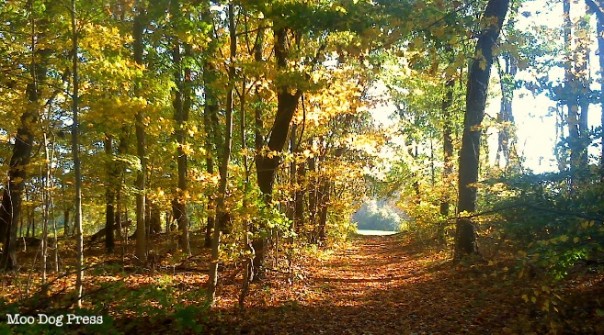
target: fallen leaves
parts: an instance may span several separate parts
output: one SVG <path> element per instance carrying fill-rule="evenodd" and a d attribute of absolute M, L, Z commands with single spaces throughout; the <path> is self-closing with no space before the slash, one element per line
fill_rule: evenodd
<path fill-rule="evenodd" d="M 134 319 L 149 333 L 163 332 L 178 324 L 200 323 L 206 334 L 455 334 L 461 333 L 474 334 L 493 333 L 497 334 L 542 333 L 554 328 L 576 332 L 597 332 L 604 329 L 604 307 L 595 297 L 604 292 L 604 273 L 577 277 L 562 291 L 552 291 L 552 287 L 539 283 L 529 283 L 525 277 L 511 276 L 513 265 L 504 260 L 465 265 L 452 262 L 448 252 L 423 249 L 399 236 L 355 237 L 351 243 L 330 251 L 312 250 L 300 254 L 290 271 L 271 271 L 266 280 L 253 284 L 243 312 L 236 307 L 241 284 L 241 274 L 234 265 L 222 269 L 224 278 L 219 287 L 216 307 L 210 312 L 203 309 L 203 289 L 208 277 L 203 271 L 183 271 L 167 266 L 152 274 L 107 263 L 103 265 L 103 256 L 97 257 L 98 266 L 90 270 L 86 280 L 85 292 L 97 292 L 89 300 L 105 301 L 105 313 L 116 319 L 117 327 L 126 327 L 125 318 Z M 20 295 L 8 295 L 23 289 L 28 279 L 25 275 L 20 277 L 1 277 L 5 299 L 15 300 Z M 73 275 L 56 279 L 51 276 L 48 281 L 54 281 L 49 294 L 71 291 L 74 280 Z M 187 268 L 207 268 L 207 259 L 203 254 L 199 257 L 188 259 Z M 545 316 L 555 312 L 570 316 L 562 322 Z M 188 308 L 193 308 L 197 319 L 190 322 L 177 319 L 190 314 Z M 568 297 L 546 298 L 551 294 L 565 293 Z M 578 309 L 572 306 L 585 306 L 585 311 Z"/>

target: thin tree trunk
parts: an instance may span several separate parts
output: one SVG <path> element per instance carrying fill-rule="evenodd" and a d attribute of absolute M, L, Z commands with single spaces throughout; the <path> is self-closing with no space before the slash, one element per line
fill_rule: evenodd
<path fill-rule="evenodd" d="M 120 241 L 125 242 L 123 234 L 123 222 L 122 217 L 123 209 L 122 211 L 123 201 L 123 192 L 122 192 L 124 181 L 124 165 L 121 163 L 117 163 L 115 169 L 116 167 L 115 194 L 115 216 L 116 236 Z M 117 154 L 120 157 L 128 153 L 128 143 L 126 135 L 128 130 L 124 127 L 120 136 L 118 145 Z M 125 247 L 125 243 L 122 243 L 122 252 Z"/>
<path fill-rule="evenodd" d="M 240 97 L 240 126 L 241 148 L 243 153 L 244 181 L 245 179 L 244 190 L 244 194 L 242 202 L 242 207 L 247 209 L 248 203 L 248 197 L 251 191 L 250 187 L 248 159 L 247 153 L 246 118 L 246 76 L 242 80 L 242 93 Z M 245 307 L 245 300 L 248 293 L 250 283 L 253 279 L 253 260 L 255 252 L 252 244 L 252 240 L 248 234 L 252 231 L 250 220 L 245 219 L 243 223 L 245 231 L 244 245 L 247 256 L 245 259 L 243 279 L 241 292 L 238 300 L 239 308 L 242 309 Z"/>
<path fill-rule="evenodd" d="M 136 241 L 135 254 L 139 262 L 145 264 L 147 257 L 146 232 L 145 215 L 146 205 L 145 201 L 147 160 L 146 155 L 145 113 L 142 108 L 136 113 L 135 120 L 135 129 L 137 141 L 137 152 L 140 162 L 140 171 L 137 171 L 136 185 L 137 189 L 136 200 Z M 137 2 L 135 6 L 137 11 L 133 24 L 133 57 L 136 64 L 143 65 L 143 35 L 144 31 L 143 20 L 143 13 L 141 8 L 139 8 L 141 2 Z M 141 83 L 137 82 L 135 90 L 135 95 L 140 94 L 141 88 Z"/>
<path fill-rule="evenodd" d="M 570 0 L 563 0 L 563 36 L 566 59 L 564 63 L 565 75 L 565 85 L 564 89 L 566 97 L 567 117 L 567 124 L 569 135 L 570 159 L 570 169 L 573 176 L 580 168 L 580 159 L 581 155 L 580 144 L 579 115 L 579 107 L 577 103 L 577 79 L 573 73 L 572 58 L 572 23 L 570 15 L 571 5 Z M 574 185 L 577 179 L 573 177 L 571 183 Z"/>
<path fill-rule="evenodd" d="M 448 79 L 445 84 L 445 96 L 442 103 L 442 109 L 444 117 L 443 128 L 443 158 L 444 162 L 443 175 L 443 183 L 445 184 L 443 197 L 440 204 L 440 214 L 446 218 L 449 214 L 450 200 L 450 196 L 448 185 L 453 173 L 453 150 L 454 152 L 452 133 L 453 121 L 451 108 L 453 101 L 453 96 L 455 83 L 455 79 Z"/>
<path fill-rule="evenodd" d="M 47 135 L 45 132 L 43 136 L 44 154 L 46 163 L 45 164 L 45 173 L 43 185 L 43 192 L 42 196 L 43 200 L 43 224 L 40 248 L 41 248 L 42 260 L 41 264 L 42 276 L 42 284 L 45 291 L 47 276 L 48 246 L 48 228 L 50 212 L 50 182 L 51 174 L 50 157 L 48 149 L 48 140 Z"/>
<path fill-rule="evenodd" d="M 28 212 L 28 224 L 26 233 L 26 237 L 34 237 L 35 235 L 35 215 L 34 210 L 35 209 L 31 208 L 30 209 Z"/>
<path fill-rule="evenodd" d="M 459 190 L 458 209 L 460 213 L 476 211 L 478 171 L 480 159 L 481 125 L 484 115 L 491 67 L 493 62 L 493 49 L 498 39 L 502 25 L 509 7 L 509 0 L 489 0 L 484 13 L 483 21 L 489 23 L 483 29 L 476 44 L 475 58 L 472 62 L 468 76 L 465 114 L 459 165 Z M 458 218 L 456 226 L 455 257 L 460 258 L 465 255 L 477 253 L 476 236 L 475 226 L 471 219 Z"/>
<path fill-rule="evenodd" d="M 261 100 L 259 92 L 260 88 L 256 86 L 255 91 L 255 95 L 258 99 L 256 106 L 254 109 L 254 131 L 255 161 L 257 171 L 258 169 L 258 163 L 261 158 L 261 153 L 265 143 L 265 139 L 262 133 L 264 126 L 262 117 Z M 258 268 L 261 266 L 264 259 L 264 249 L 265 239 L 261 236 L 253 237 L 252 246 L 253 251 L 254 249 L 253 260 L 251 267 L 253 273 L 251 276 L 252 280 L 259 280 L 258 274 L 262 271 Z M 262 50 L 264 43 L 264 29 L 259 29 L 254 46 L 254 60 L 258 63 L 263 62 Z M 256 233 L 262 227 L 258 227 L 252 226 L 253 230 L 251 233 Z"/>
<path fill-rule="evenodd" d="M 220 177 L 219 188 L 218 193 L 216 217 L 215 221 L 217 225 L 214 229 L 212 239 L 212 250 L 209 277 L 208 299 L 213 303 L 215 300 L 216 289 L 218 280 L 218 270 L 220 239 L 221 231 L 222 227 L 218 227 L 219 224 L 223 224 L 225 218 L 228 214 L 226 206 L 226 201 L 228 181 L 228 169 L 232 148 L 233 113 L 234 105 L 234 83 L 235 75 L 236 39 L 236 34 L 234 6 L 231 1 L 228 5 L 228 10 L 230 45 L 229 80 L 226 98 L 225 123 L 225 132 L 220 165 L 219 169 Z"/>
<path fill-rule="evenodd" d="M 187 65 L 183 70 L 183 64 L 180 43 L 176 37 L 174 42 L 172 54 L 174 69 L 174 79 L 176 87 L 173 90 L 173 102 L 175 126 L 175 136 L 178 144 L 177 151 L 177 189 L 172 203 L 174 215 L 178 224 L 180 237 L 179 237 L 181 249 L 187 254 L 191 253 L 189 241 L 189 221 L 186 209 L 187 179 L 187 165 L 188 155 L 185 149 L 187 145 L 186 140 L 186 125 L 191 105 L 191 76 L 190 69 Z M 180 1 L 172 1 L 170 4 L 170 10 L 174 19 L 180 16 Z M 187 53 L 190 55 L 190 47 L 184 49 L 189 49 Z"/>
<path fill-rule="evenodd" d="M 318 223 L 318 244 L 322 246 L 326 241 L 326 228 L 328 215 L 328 211 L 330 199 L 331 182 L 327 177 L 321 178 L 319 194 L 320 194 L 319 222 Z"/>
<path fill-rule="evenodd" d="M 498 121 L 501 127 L 501 128 L 498 134 L 498 145 L 496 155 L 496 160 L 497 164 L 503 165 L 503 169 L 507 169 L 511 162 L 511 154 L 515 141 L 513 127 L 514 129 L 514 120 L 512 108 L 514 89 L 509 83 L 514 80 L 518 69 L 516 60 L 511 54 L 507 53 L 503 57 L 505 63 L 503 67 L 499 66 L 500 84 L 502 96 L 500 107 L 500 111 L 498 115 Z"/>
<path fill-rule="evenodd" d="M 214 85 L 218 74 L 214 64 L 209 60 L 205 60 L 204 65 L 203 77 L 205 94 L 205 103 L 203 116 L 204 122 L 204 129 L 206 134 L 204 143 L 206 154 L 206 171 L 212 176 L 215 172 L 215 168 L 214 153 L 220 149 L 218 131 L 216 123 L 218 119 L 217 116 L 219 109 L 218 99 L 215 92 Z M 216 200 L 213 193 L 208 197 L 207 210 L 207 215 L 206 220 L 207 222 L 204 243 L 205 248 L 211 247 L 212 233 L 215 225 L 216 205 Z M 216 42 L 212 40 L 209 47 L 209 53 L 215 52 Z"/>
<path fill-rule="evenodd" d="M 204 109 L 204 126 L 206 134 L 205 140 L 206 158 L 206 170 L 210 175 L 214 175 L 214 161 L 212 152 L 214 151 L 210 134 L 212 134 L 212 122 L 209 113 L 214 112 L 214 108 L 209 106 L 207 98 L 207 90 L 206 92 L 206 105 Z M 211 247 L 212 233 L 214 227 L 215 207 L 215 200 L 213 195 L 208 196 L 206 223 L 206 229 L 204 243 L 205 248 Z"/>
<path fill-rule="evenodd" d="M 69 236 L 69 224 L 70 210 L 68 209 L 64 209 L 63 213 L 64 229 L 64 236 L 65 238 Z M 28 231 L 29 233 L 29 229 L 28 227 Z"/>
<path fill-rule="evenodd" d="M 75 209 L 75 222 L 77 241 L 77 266 L 78 270 L 76 280 L 76 287 L 77 307 L 81 309 L 82 303 L 84 268 L 83 232 L 82 221 L 82 182 L 81 167 L 79 151 L 80 146 L 79 141 L 79 82 L 78 72 L 79 68 L 78 51 L 78 36 L 76 22 L 76 1 L 72 0 L 71 5 L 72 45 L 73 49 L 72 64 L 73 87 L 72 106 L 73 119 L 72 130 L 72 151 L 74 166 L 75 184 L 75 197 L 74 201 Z"/>
<path fill-rule="evenodd" d="M 318 190 L 319 186 L 317 157 L 308 157 L 308 169 L 311 174 L 310 181 L 308 182 L 309 188 L 309 222 L 310 226 L 314 228 L 317 222 L 318 210 L 319 196 L 318 198 L 319 192 Z M 309 236 L 309 243 L 316 243 L 314 236 Z"/>
<path fill-rule="evenodd" d="M 579 110 L 579 135 L 580 141 L 578 145 L 579 153 L 579 165 L 583 171 L 588 165 L 588 148 L 591 143 L 589 137 L 588 116 L 590 101 L 589 96 L 591 92 L 590 87 L 589 58 L 589 48 L 592 42 L 590 36 L 588 20 L 584 17 L 579 19 L 576 31 L 576 46 L 574 52 L 573 63 L 575 68 L 577 91 L 577 103 Z"/>
<path fill-rule="evenodd" d="M 107 169 L 107 182 L 105 194 L 106 205 L 105 220 L 105 247 L 107 253 L 113 253 L 115 245 L 114 238 L 115 214 L 114 205 L 115 207 L 116 168 L 115 163 L 112 158 L 113 156 L 113 138 L 110 134 L 106 134 L 104 144 L 107 161 L 106 171 Z"/>

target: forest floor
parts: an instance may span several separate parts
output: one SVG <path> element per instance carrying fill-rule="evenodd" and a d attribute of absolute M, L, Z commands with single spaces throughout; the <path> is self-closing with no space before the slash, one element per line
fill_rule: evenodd
<path fill-rule="evenodd" d="M 587 333 L 604 334 L 604 317 L 600 310 L 604 301 L 604 277 L 601 272 L 583 272 L 558 290 L 546 288 L 553 298 L 545 297 L 544 284 L 537 282 L 528 282 L 502 263 L 482 262 L 478 265 L 464 265 L 452 262 L 447 252 L 427 249 L 408 242 L 402 235 L 386 236 L 355 236 L 350 245 L 323 259 L 304 259 L 299 270 L 299 279 L 289 284 L 284 275 L 280 281 L 277 275 L 269 281 L 255 286 L 245 311 L 241 313 L 227 307 L 237 303 L 226 298 L 220 301 L 221 312 L 210 319 L 208 332 L 223 334 L 472 334 Z M 557 309 L 545 312 L 542 304 L 546 301 Z M 534 291 L 540 291 L 534 303 L 530 301 Z"/>
<path fill-rule="evenodd" d="M 0 333 L 72 333 L 85 334 L 112 333 L 181 334 L 367 334 L 604 334 L 604 269 L 600 264 L 596 267 L 580 266 L 563 282 L 547 283 L 536 277 L 520 275 L 521 271 L 512 258 L 498 257 L 497 261 L 476 259 L 466 264 L 452 261 L 450 251 L 429 248 L 401 234 L 387 236 L 354 236 L 343 246 L 311 252 L 307 250 L 295 257 L 291 271 L 269 270 L 265 279 L 252 285 L 243 310 L 238 309 L 238 298 L 242 282 L 240 266 L 222 267 L 216 305 L 210 310 L 203 306 L 204 295 L 203 288 L 207 280 L 207 249 L 198 249 L 183 267 L 158 266 L 156 270 L 144 270 L 104 256 L 101 247 L 88 251 L 88 261 L 95 260 L 101 265 L 88 270 L 85 290 L 88 314 L 106 314 L 104 327 L 51 327 L 28 331 L 26 326 L 2 326 L 5 310 L 0 315 Z M 18 297 L 32 273 L 23 272 L 22 277 L 3 275 L 0 299 L 19 304 L 22 314 L 47 313 L 51 315 L 65 313 L 61 306 L 69 306 L 74 277 L 57 278 L 48 294 L 49 299 L 37 297 L 21 302 Z M 27 313 L 27 303 L 33 306 Z"/>

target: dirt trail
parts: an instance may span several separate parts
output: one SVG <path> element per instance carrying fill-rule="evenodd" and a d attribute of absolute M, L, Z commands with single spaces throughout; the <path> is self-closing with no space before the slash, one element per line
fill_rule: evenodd
<path fill-rule="evenodd" d="M 403 243 L 400 236 L 363 236 L 355 238 L 351 248 L 339 251 L 328 260 L 304 266 L 306 277 L 291 284 L 273 279 L 254 288 L 254 295 L 250 297 L 248 310 L 242 315 L 225 312 L 220 323 L 213 325 L 214 332 L 229 334 L 235 333 L 244 334 L 464 334 L 507 333 L 512 332 L 506 325 L 520 321 L 514 307 L 521 303 L 517 297 L 504 293 L 512 289 L 504 284 L 494 285 L 494 279 L 480 271 L 474 271 L 470 268 L 459 271 L 442 257 L 431 253 L 422 253 Z"/>

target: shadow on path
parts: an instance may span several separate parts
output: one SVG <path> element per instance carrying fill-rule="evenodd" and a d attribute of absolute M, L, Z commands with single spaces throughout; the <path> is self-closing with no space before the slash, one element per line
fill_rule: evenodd
<path fill-rule="evenodd" d="M 504 283 L 498 285 L 492 276 L 469 269 L 456 269 L 454 264 L 417 251 L 403 243 L 400 236 L 366 236 L 355 238 L 352 248 L 340 251 L 328 260 L 309 269 L 310 278 L 306 278 L 303 283 L 295 283 L 282 291 L 278 285 L 257 287 L 253 290 L 262 295 L 262 303 L 258 303 L 258 297 L 250 298 L 250 305 L 243 314 L 233 314 L 224 309 L 223 320 L 210 330 L 215 333 L 226 334 L 488 334 L 502 333 L 505 327 L 519 318 L 521 300 L 512 294 L 501 295 L 502 290 L 511 291 Z"/>

